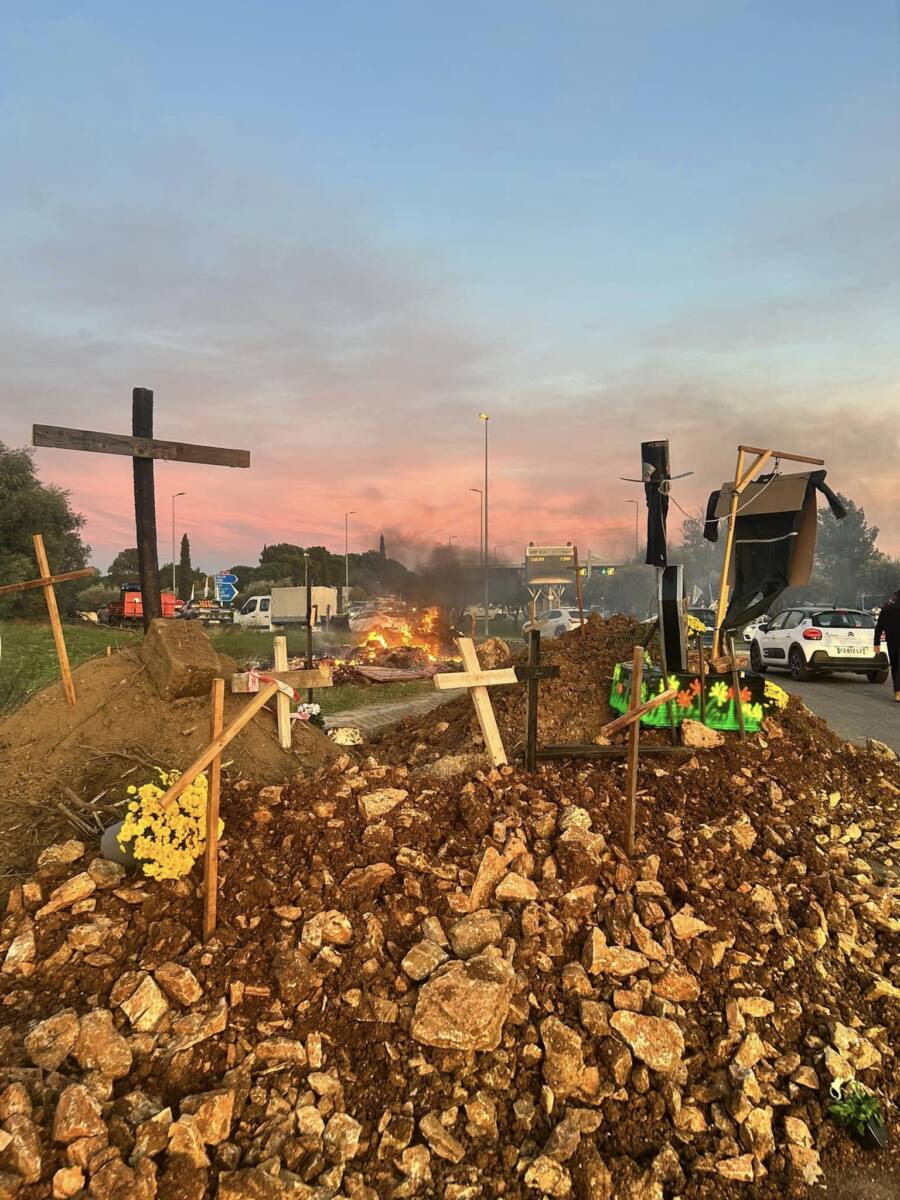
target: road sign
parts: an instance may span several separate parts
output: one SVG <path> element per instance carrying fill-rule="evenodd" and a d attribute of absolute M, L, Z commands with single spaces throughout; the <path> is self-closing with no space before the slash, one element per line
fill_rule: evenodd
<path fill-rule="evenodd" d="M 238 581 L 237 576 L 231 573 L 223 573 L 221 572 L 216 575 L 216 581 L 225 584 L 236 584 Z"/>
<path fill-rule="evenodd" d="M 235 585 L 237 582 L 237 578 L 234 574 L 228 573 L 217 573 L 215 577 L 215 591 L 216 599 L 222 603 L 231 603 L 237 594 L 237 589 Z"/>
<path fill-rule="evenodd" d="M 526 585 L 563 584 L 573 581 L 574 553 L 572 545 L 549 547 L 539 547 L 530 544 L 526 549 Z"/>

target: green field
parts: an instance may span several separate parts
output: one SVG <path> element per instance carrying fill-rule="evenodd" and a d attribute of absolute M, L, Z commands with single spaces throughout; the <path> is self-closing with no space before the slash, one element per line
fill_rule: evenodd
<path fill-rule="evenodd" d="M 58 663 L 49 624 L 12 621 L 0 624 L 0 713 L 9 711 L 24 702 L 30 695 L 51 683 L 59 677 Z M 346 685 L 316 690 L 314 698 L 326 714 L 433 690 L 433 684 L 427 680 L 406 683 L 356 686 Z M 114 629 L 82 623 L 64 625 L 67 650 L 73 667 L 92 657 L 105 654 L 108 645 L 139 644 L 141 634 L 135 631 Z M 271 661 L 272 637 L 264 633 L 231 630 L 212 634 L 211 640 L 216 649 L 233 657 L 243 666 L 255 661 L 266 663 Z M 289 656 L 305 653 L 306 639 L 304 630 L 287 634 Z M 322 649 L 338 640 L 316 633 L 314 644 L 316 649 Z"/>

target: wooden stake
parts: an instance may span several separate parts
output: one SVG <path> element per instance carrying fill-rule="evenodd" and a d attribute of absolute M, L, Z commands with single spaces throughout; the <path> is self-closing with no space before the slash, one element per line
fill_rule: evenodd
<path fill-rule="evenodd" d="M 610 736 L 628 727 L 645 715 L 665 703 L 669 703 L 678 695 L 678 689 L 668 689 L 636 707 L 630 703 L 628 711 L 601 727 L 600 732 L 603 736 Z"/>
<path fill-rule="evenodd" d="M 525 765 L 528 772 L 535 772 L 537 765 L 538 711 L 539 681 L 536 670 L 540 664 L 540 630 L 532 629 L 528 636 L 528 667 L 534 671 L 526 685 L 526 744 Z"/>
<path fill-rule="evenodd" d="M 629 706 L 635 717 L 630 724 L 626 773 L 627 822 L 626 835 L 626 853 L 629 858 L 634 856 L 636 813 L 636 799 L 640 730 L 640 719 L 636 714 L 641 705 L 641 694 L 643 678 L 643 648 L 635 646 L 633 656 L 632 687 Z"/>
<path fill-rule="evenodd" d="M 576 592 L 577 603 L 580 617 L 580 627 L 582 639 L 584 637 L 585 631 L 584 616 L 583 593 L 582 583 L 579 564 L 578 549 L 575 545 L 573 549 Z"/>
<path fill-rule="evenodd" d="M 249 722 L 253 717 L 279 690 L 277 683 L 271 683 L 264 686 L 242 709 L 229 725 L 212 741 L 167 791 L 160 801 L 160 807 L 166 807 L 185 791 L 199 774 L 208 767 L 213 760 Z"/>
<path fill-rule="evenodd" d="M 279 744 L 283 750 L 290 750 L 291 742 L 290 697 L 284 693 L 279 691 L 276 697 L 276 715 Z M 274 667 L 276 672 L 288 670 L 287 642 L 286 636 L 275 636 L 274 641 Z"/>
<path fill-rule="evenodd" d="M 206 824 L 206 844 L 204 858 L 203 904 L 203 942 L 208 941 L 215 929 L 217 916 L 218 860 L 218 831 L 221 773 L 221 752 L 212 759 L 209 767 Z M 211 702 L 210 738 L 214 743 L 222 733 L 224 710 L 224 678 L 215 678 L 212 683 Z"/>
<path fill-rule="evenodd" d="M 733 637 L 729 637 L 729 654 L 733 689 L 740 734 L 740 738 L 744 740 L 746 735 L 741 689 L 740 673 L 738 669 Z"/>
<path fill-rule="evenodd" d="M 59 614 L 53 583 L 43 586 L 55 646 L 60 668 L 64 693 L 69 706 L 75 706 L 76 697 L 62 625 Z M 40 576 L 47 578 L 51 574 L 42 536 L 41 534 L 33 534 L 33 542 Z"/>

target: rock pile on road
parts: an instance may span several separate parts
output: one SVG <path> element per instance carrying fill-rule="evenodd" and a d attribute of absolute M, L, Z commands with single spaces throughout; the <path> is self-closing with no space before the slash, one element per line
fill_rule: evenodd
<path fill-rule="evenodd" d="M 47 848 L 34 878 L 13 891 L 0 934 L 0 1198 L 90 1197 L 94 1200 L 328 1199 L 542 1197 L 608 1200 L 800 1195 L 860 1153 L 826 1116 L 832 1079 L 859 1078 L 880 1095 L 889 1114 L 899 1094 L 900 982 L 897 864 L 900 859 L 899 764 L 846 747 L 794 705 L 761 736 L 673 764 L 641 763 L 638 854 L 629 862 L 619 848 L 624 817 L 622 765 L 560 764 L 530 776 L 512 768 L 425 784 L 406 769 L 346 758 L 284 788 L 231 785 L 223 796 L 220 925 L 211 942 L 201 943 L 198 879 L 158 883 L 131 876 L 72 841 Z"/>

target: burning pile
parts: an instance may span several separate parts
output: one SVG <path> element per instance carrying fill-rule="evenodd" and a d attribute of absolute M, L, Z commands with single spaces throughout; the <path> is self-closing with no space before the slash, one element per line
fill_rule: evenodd
<path fill-rule="evenodd" d="M 344 759 L 308 778 L 260 791 L 233 779 L 224 792 L 220 927 L 210 944 L 200 944 L 197 880 L 157 882 L 131 877 L 74 841 L 47 850 L 35 878 L 15 890 L 0 935 L 0 1186 L 4 1195 L 115 1198 L 190 1197 L 378 1200 L 410 1197 L 629 1200 L 804 1196 L 824 1170 L 830 1187 L 880 1168 L 883 1195 L 895 1195 L 897 1157 L 867 1159 L 827 1116 L 831 1080 L 855 1077 L 880 1096 L 890 1121 L 900 1093 L 900 981 L 897 958 L 900 770 L 894 760 L 847 747 L 794 703 L 764 737 L 733 742 L 676 768 L 641 763 L 642 817 L 636 858 L 626 862 L 618 847 L 623 818 L 623 766 L 578 764 L 417 783 L 406 769 Z"/>
<path fill-rule="evenodd" d="M 405 669 L 425 668 L 454 657 L 453 633 L 445 617 L 436 606 L 411 611 L 407 618 L 386 615 L 383 622 L 368 632 L 361 643 L 354 648 L 349 660 L 351 664 L 372 665 Z"/>

